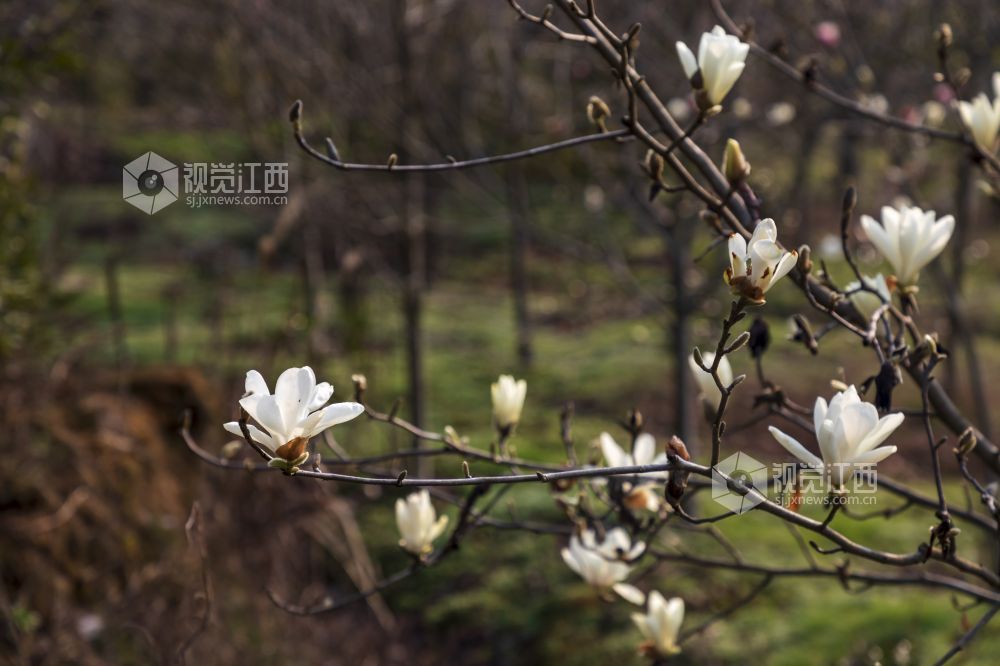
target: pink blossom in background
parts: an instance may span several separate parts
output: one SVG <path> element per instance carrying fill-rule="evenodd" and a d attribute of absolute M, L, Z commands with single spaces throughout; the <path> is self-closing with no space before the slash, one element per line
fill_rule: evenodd
<path fill-rule="evenodd" d="M 946 104 L 954 100 L 954 94 L 950 86 L 944 83 L 939 83 L 934 86 L 934 99 L 941 103 Z"/>
<path fill-rule="evenodd" d="M 841 38 L 841 32 L 838 24 L 832 21 L 823 21 L 815 26 L 814 31 L 815 38 L 825 46 L 829 48 L 834 48 L 838 46 Z"/>

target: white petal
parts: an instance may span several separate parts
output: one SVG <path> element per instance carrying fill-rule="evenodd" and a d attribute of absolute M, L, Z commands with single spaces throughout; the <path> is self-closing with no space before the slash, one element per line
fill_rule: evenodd
<path fill-rule="evenodd" d="M 569 548 L 563 548 L 561 551 L 562 558 L 569 568 L 582 577 L 583 575 L 581 568 L 579 564 L 571 552 Z"/>
<path fill-rule="evenodd" d="M 265 429 L 269 432 L 276 442 L 285 439 L 286 432 L 282 414 L 275 397 L 271 395 L 253 395 L 241 399 L 240 403 L 247 412 L 251 416 Z M 284 444 L 285 440 L 279 443 Z"/>
<path fill-rule="evenodd" d="M 427 541 L 432 542 L 438 538 L 445 530 L 449 521 L 449 517 L 446 515 L 442 515 L 432 525 Z"/>
<path fill-rule="evenodd" d="M 773 426 L 769 426 L 769 431 L 772 435 L 786 450 L 808 466 L 815 468 L 822 468 L 824 462 L 814 454 L 809 451 L 800 443 L 792 437 Z"/>
<path fill-rule="evenodd" d="M 345 402 L 343 403 L 335 403 L 328 406 L 317 412 L 311 416 L 320 415 L 319 419 L 315 423 L 307 432 L 303 432 L 302 436 L 311 437 L 328 428 L 333 426 L 353 419 L 365 412 L 362 404 L 351 402 Z"/>
<path fill-rule="evenodd" d="M 642 433 L 636 439 L 633 449 L 633 458 L 636 465 L 646 465 L 651 464 L 656 452 L 655 438 L 651 435 L 647 433 Z"/>
<path fill-rule="evenodd" d="M 265 447 L 269 450 L 273 452 L 276 447 L 270 435 L 264 432 L 252 424 L 247 424 L 251 437 L 255 442 Z M 224 424 L 224 429 L 228 432 L 242 439 L 244 436 L 237 421 L 233 421 Z"/>
<path fill-rule="evenodd" d="M 254 394 L 265 395 L 269 394 L 270 392 L 266 382 L 260 372 L 256 370 L 251 370 L 246 373 L 245 386 L 245 392 L 252 395 Z"/>
<path fill-rule="evenodd" d="M 765 218 L 758 223 L 753 232 L 750 243 L 750 246 L 762 241 L 777 241 L 777 231 L 776 224 L 772 218 Z"/>
<path fill-rule="evenodd" d="M 732 271 L 734 277 L 742 277 L 746 275 L 747 250 L 747 244 L 744 238 L 739 234 L 734 233 L 729 236 L 728 243 L 729 258 Z"/>
<path fill-rule="evenodd" d="M 873 404 L 865 402 L 860 402 L 845 407 L 841 412 L 835 432 L 839 444 L 844 447 L 839 452 L 838 461 L 846 461 L 857 451 L 857 447 L 864 442 L 865 438 L 876 429 L 879 423 L 878 413 Z"/>
<path fill-rule="evenodd" d="M 307 368 L 289 368 L 280 375 L 276 383 L 274 395 L 277 404 L 280 409 L 286 431 L 291 431 L 305 415 L 312 392 L 315 385 L 315 379 L 311 369 Z"/>
<path fill-rule="evenodd" d="M 901 413 L 894 413 L 884 417 L 878 422 L 877 426 L 868 433 L 859 445 L 857 449 L 858 453 L 864 453 L 878 446 L 886 439 L 902 424 L 905 416 Z"/>
<path fill-rule="evenodd" d="M 666 601 L 662 594 L 658 591 L 655 590 L 650 592 L 647 598 L 648 611 L 651 615 L 658 612 L 666 605 Z"/>
<path fill-rule="evenodd" d="M 698 65 L 694 55 L 684 42 L 677 41 L 676 46 L 677 54 L 684 70 L 686 76 L 689 80 L 694 76 L 698 69 Z"/>
<path fill-rule="evenodd" d="M 897 446 L 880 447 L 856 456 L 851 462 L 858 464 L 875 464 L 883 460 L 897 451 Z"/>
<path fill-rule="evenodd" d="M 828 409 L 827 403 L 825 399 L 821 397 L 817 397 L 814 407 L 814 432 L 818 434 L 820 431 L 822 424 L 825 419 Z"/>
<path fill-rule="evenodd" d="M 647 641 L 655 641 L 655 635 L 651 630 L 650 626 L 647 620 L 647 616 L 641 613 L 632 613 L 631 618 L 641 634 L 643 639 Z"/>
<path fill-rule="evenodd" d="M 309 412 L 317 410 L 327 403 L 332 396 L 334 392 L 333 386 L 325 381 L 316 385 L 312 393 L 308 408 Z"/>
<path fill-rule="evenodd" d="M 864 214 L 860 220 L 861 225 L 871 243 L 886 260 L 898 270 L 899 264 L 901 263 L 898 249 L 895 239 L 890 238 L 885 228 L 872 218 Z"/>
<path fill-rule="evenodd" d="M 773 275 L 771 279 L 772 284 L 789 273 L 795 266 L 798 258 L 798 254 L 795 250 L 791 252 L 786 252 L 779 261 L 776 267 Z"/>
<path fill-rule="evenodd" d="M 645 600 L 645 596 L 643 592 L 634 586 L 626 583 L 617 583 L 611 587 L 617 594 L 630 603 L 641 606 Z"/>
<path fill-rule="evenodd" d="M 618 444 L 615 441 L 609 433 L 603 432 L 600 436 L 600 446 L 605 460 L 610 467 L 617 467 L 631 464 L 631 460 Z"/>

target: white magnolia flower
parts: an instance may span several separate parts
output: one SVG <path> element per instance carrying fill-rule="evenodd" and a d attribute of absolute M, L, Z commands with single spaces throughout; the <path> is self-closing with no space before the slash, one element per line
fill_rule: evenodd
<path fill-rule="evenodd" d="M 630 616 L 645 640 L 640 649 L 645 653 L 664 658 L 679 653 L 681 649 L 677 643 L 678 633 L 684 617 L 685 606 L 682 598 L 674 597 L 668 601 L 657 591 L 652 591 L 648 597 L 648 606 L 646 614 L 634 613 Z"/>
<path fill-rule="evenodd" d="M 637 588 L 624 582 L 632 569 L 625 560 L 635 560 L 645 551 L 645 544 L 639 540 L 633 545 L 627 532 L 621 526 L 608 531 L 602 544 L 597 544 L 593 530 L 587 529 L 582 531 L 579 537 L 575 535 L 571 536 L 568 548 L 562 549 L 561 553 L 566 564 L 589 584 L 604 593 L 612 590 L 631 603 L 638 605 L 643 603 L 645 595 Z"/>
<path fill-rule="evenodd" d="M 443 515 L 438 518 L 431 502 L 429 492 L 425 489 L 410 494 L 405 500 L 401 498 L 396 500 L 395 509 L 397 526 L 401 535 L 400 546 L 406 550 L 418 556 L 426 554 L 433 550 L 433 541 L 442 534 L 448 524 L 448 516 Z"/>
<path fill-rule="evenodd" d="M 924 211 L 916 207 L 903 206 L 897 209 L 885 205 L 881 211 L 882 225 L 878 224 L 874 219 L 866 215 L 861 216 L 861 225 L 872 244 L 894 268 L 898 282 L 906 287 L 916 283 L 920 270 L 937 257 L 947 244 L 953 232 L 955 221 L 950 214 L 935 221 L 935 211 Z"/>
<path fill-rule="evenodd" d="M 511 375 L 501 375 L 496 382 L 491 385 L 491 393 L 494 417 L 498 426 L 502 429 L 510 428 L 519 422 L 525 399 L 527 386 L 525 380 L 515 380 Z"/>
<path fill-rule="evenodd" d="M 874 277 L 863 276 L 865 284 L 876 291 L 878 295 L 867 290 L 861 289 L 861 282 L 854 281 L 846 285 L 844 289 L 855 308 L 869 321 L 877 310 L 885 303 L 890 302 L 891 296 L 889 288 L 884 276 L 880 273 Z"/>
<path fill-rule="evenodd" d="M 607 464 L 612 467 L 666 464 L 666 452 L 656 453 L 655 437 L 647 433 L 640 434 L 635 441 L 632 453 L 627 453 L 617 443 L 609 433 L 603 431 L 600 436 L 601 451 Z M 650 481 L 634 485 L 627 481 L 622 488 L 626 492 L 625 503 L 630 509 L 643 509 L 654 512 L 658 510 L 661 504 L 661 494 L 657 492 L 658 484 Z M 652 477 L 667 478 L 667 471 L 643 473 L 643 477 Z"/>
<path fill-rule="evenodd" d="M 707 372 L 699 366 L 693 354 L 688 359 L 690 367 L 702 396 L 714 409 L 718 409 L 722 394 L 711 373 Z M 719 364 L 718 371 L 719 378 L 726 387 L 733 382 L 733 372 L 727 356 L 723 356 Z M 715 357 L 714 352 L 702 352 L 702 359 L 707 367 L 712 367 Z"/>
<path fill-rule="evenodd" d="M 735 292 L 757 303 L 763 303 L 765 293 L 782 277 L 791 271 L 796 264 L 798 253 L 785 251 L 777 242 L 777 229 L 773 219 L 767 218 L 760 221 L 754 230 L 749 243 L 739 234 L 734 233 L 729 236 L 730 267 L 725 270 L 725 279 Z"/>
<path fill-rule="evenodd" d="M 698 50 L 697 61 L 691 50 L 682 42 L 678 41 L 675 47 L 688 80 L 694 80 L 696 75 L 700 72 L 701 84 L 699 89 L 703 91 L 710 105 L 719 105 L 735 84 L 744 69 L 749 45 L 742 42 L 735 36 L 726 34 L 721 26 L 715 26 L 711 32 L 702 34 Z"/>
<path fill-rule="evenodd" d="M 780 444 L 803 463 L 814 469 L 823 469 L 837 487 L 853 474 L 853 466 L 872 465 L 881 461 L 896 451 L 896 446 L 879 446 L 903 422 L 904 414 L 896 413 L 880 418 L 874 405 L 862 401 L 853 385 L 833 397 L 829 404 L 821 397 L 817 398 L 814 408 L 814 427 L 822 459 L 809 451 L 798 441 L 775 427 L 769 427 L 769 431 Z"/>
<path fill-rule="evenodd" d="M 959 101 L 958 106 L 961 119 L 978 145 L 988 152 L 992 152 L 996 144 L 997 137 L 1000 130 L 1000 72 L 993 74 L 994 100 L 991 105 L 988 97 L 985 93 L 981 93 L 975 97 L 971 103 L 966 101 Z"/>
<path fill-rule="evenodd" d="M 240 406 L 260 425 L 247 424 L 254 441 L 278 457 L 293 462 L 302 455 L 309 439 L 330 427 L 351 420 L 364 412 L 364 406 L 355 402 L 336 403 L 323 407 L 335 390 L 327 382 L 317 383 L 313 370 L 307 366 L 300 368 L 289 368 L 278 377 L 273 396 L 260 372 L 251 369 L 246 376 L 245 387 L 247 395 L 240 400 Z M 244 436 L 237 421 L 224 424 L 225 430 L 237 436 Z"/>
<path fill-rule="evenodd" d="M 603 431 L 600 436 L 600 445 L 605 460 L 611 467 L 664 464 L 666 463 L 666 455 L 664 451 L 657 455 L 656 450 L 655 438 L 647 433 L 640 434 L 635 441 L 632 454 L 625 452 L 617 443 L 609 433 Z M 666 472 L 652 472 L 648 475 L 660 475 L 665 476 Z"/>

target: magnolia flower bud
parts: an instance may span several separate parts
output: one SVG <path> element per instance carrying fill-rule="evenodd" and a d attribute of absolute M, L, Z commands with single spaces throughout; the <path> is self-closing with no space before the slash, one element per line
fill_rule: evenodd
<path fill-rule="evenodd" d="M 606 103 L 599 96 L 591 96 L 588 102 L 586 110 L 588 118 L 591 123 L 599 127 L 603 133 L 607 131 L 605 120 L 612 113 Z"/>
<path fill-rule="evenodd" d="M 427 490 L 422 490 L 411 494 L 405 499 L 397 499 L 395 507 L 397 526 L 401 535 L 400 546 L 414 555 L 421 556 L 431 552 L 433 548 L 433 541 L 442 534 L 448 523 L 448 516 L 436 517 L 436 513 Z"/>
<path fill-rule="evenodd" d="M 671 470 L 668 475 L 668 479 L 665 491 L 666 497 L 670 503 L 675 505 L 679 502 L 685 491 L 688 483 L 689 473 L 681 470 Z M 666 446 L 668 456 L 675 456 L 685 461 L 690 461 L 691 457 L 683 441 L 675 435 L 671 437 Z"/>
<path fill-rule="evenodd" d="M 712 31 L 702 34 L 698 50 L 698 57 L 682 42 L 676 42 L 676 49 L 684 71 L 696 93 L 696 100 L 700 110 L 704 112 L 721 103 L 739 78 L 745 66 L 749 45 L 741 42 L 737 37 L 727 34 L 720 26 L 716 26 Z"/>
<path fill-rule="evenodd" d="M 818 354 L 818 342 L 815 337 L 808 321 L 803 315 L 797 313 L 793 316 L 792 321 L 794 328 L 794 332 L 791 339 L 798 342 L 802 342 L 813 355 Z"/>
<path fill-rule="evenodd" d="M 636 409 L 630 409 L 627 414 L 630 431 L 638 432 L 642 430 L 644 422 L 642 413 Z"/>
<path fill-rule="evenodd" d="M 940 46 L 946 48 L 951 46 L 953 42 L 953 32 L 949 23 L 942 23 L 934 34 Z"/>
<path fill-rule="evenodd" d="M 897 279 L 902 287 L 916 285 L 920 270 L 937 257 L 944 249 L 954 231 L 955 221 L 950 214 L 937 220 L 934 211 L 924 211 L 918 208 L 905 206 L 898 209 L 886 206 L 881 209 L 881 224 L 867 215 L 861 216 L 860 223 L 870 241 L 895 270 Z M 994 128 L 992 140 L 996 140 L 996 132 Z"/>
<path fill-rule="evenodd" d="M 978 442 L 978 439 L 973 428 L 970 426 L 963 431 L 959 438 L 957 446 L 955 450 L 956 454 L 962 456 L 968 455 L 976 446 Z"/>
<path fill-rule="evenodd" d="M 684 601 L 678 597 L 673 598 L 668 601 L 657 591 L 652 591 L 648 597 L 648 609 L 646 614 L 634 613 L 632 619 L 645 641 L 640 647 L 641 652 L 657 659 L 663 659 L 679 653 L 681 649 L 678 643 L 678 635 L 684 616 Z"/>
<path fill-rule="evenodd" d="M 526 380 L 515 380 L 511 375 L 501 375 L 496 383 L 491 384 L 491 393 L 494 417 L 497 427 L 504 433 L 509 434 L 509 430 L 519 423 L 526 395 Z"/>
<path fill-rule="evenodd" d="M 892 393 L 895 387 L 899 382 L 896 368 L 890 362 L 886 361 L 882 365 L 878 374 L 875 379 L 875 384 L 876 392 L 874 404 L 879 411 L 886 412 L 891 409 L 892 397 Z"/>
<path fill-rule="evenodd" d="M 644 161 L 644 166 L 650 177 L 658 181 L 662 176 L 664 168 L 664 161 L 662 156 L 657 152 L 651 149 L 648 149 Z"/>
<path fill-rule="evenodd" d="M 749 175 L 751 170 L 751 166 L 745 157 L 738 142 L 733 139 L 729 139 L 726 145 L 723 163 L 723 171 L 729 183 L 734 186 L 741 184 Z"/>
<path fill-rule="evenodd" d="M 301 119 L 303 104 L 301 100 L 296 100 L 289 109 L 289 119 L 293 126 L 294 131 L 298 133 L 302 131 Z"/>
<path fill-rule="evenodd" d="M 713 376 L 700 366 L 711 367 L 715 360 L 715 354 L 710 352 L 702 353 L 696 348 L 689 360 L 689 365 L 704 400 L 713 413 L 717 410 L 722 397 L 721 391 L 718 387 Z M 722 384 L 728 387 L 733 381 L 733 372 L 727 356 L 723 356 L 720 360 L 717 373 Z"/>
<path fill-rule="evenodd" d="M 355 389 L 355 394 L 360 398 L 367 389 L 367 379 L 365 375 L 361 374 L 352 374 L 351 379 Z"/>
<path fill-rule="evenodd" d="M 808 275 L 811 271 L 813 265 L 811 259 L 811 248 L 807 245 L 803 244 L 798 251 L 797 269 L 803 274 Z"/>
<path fill-rule="evenodd" d="M 749 350 L 753 358 L 761 358 L 768 347 L 770 342 L 770 335 L 769 328 L 765 320 L 761 317 L 756 317 L 749 328 Z"/>

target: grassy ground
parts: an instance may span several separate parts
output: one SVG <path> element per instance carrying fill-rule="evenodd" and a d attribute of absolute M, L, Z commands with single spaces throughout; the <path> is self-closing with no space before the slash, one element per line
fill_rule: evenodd
<path fill-rule="evenodd" d="M 634 651 L 638 640 L 625 605 L 600 602 L 560 561 L 559 538 L 482 530 L 469 539 L 459 554 L 387 595 L 425 642 L 462 655 L 464 663 L 640 663 Z M 751 607 L 718 624 L 693 641 L 676 663 L 861 664 L 922 664 L 941 654 L 981 612 L 956 610 L 949 594 L 906 589 L 844 590 L 836 580 L 780 580 Z M 551 323 L 536 330 L 536 367 L 520 374 L 529 380 L 528 407 L 515 444 L 522 455 L 559 462 L 558 407 L 568 398 L 577 402 L 576 436 L 581 456 L 601 430 L 612 429 L 628 407 L 641 405 L 659 438 L 670 435 L 671 364 L 664 350 L 663 314 L 595 317 L 583 325 L 560 311 L 608 300 L 609 286 L 594 283 L 586 303 L 551 288 L 534 296 L 533 309 Z M 479 446 L 487 447 L 491 437 L 488 383 L 500 373 L 514 371 L 510 305 L 501 287 L 444 281 L 429 294 L 427 314 L 428 427 L 454 426 Z M 233 397 L 239 393 L 241 372 L 254 365 L 273 378 L 278 369 L 303 362 L 305 329 L 295 278 L 280 272 L 262 277 L 249 270 L 229 278 L 230 299 L 224 317 L 225 349 L 214 348 L 207 290 L 189 288 L 178 302 L 179 363 L 195 364 L 228 379 Z M 371 402 L 386 407 L 404 392 L 404 360 L 397 344 L 401 331 L 396 300 L 386 291 L 374 290 L 369 307 L 378 316 L 367 353 L 354 358 L 342 354 L 316 363 L 319 376 L 332 380 L 343 398 L 349 393 L 349 375 L 361 369 L 369 376 Z M 817 363 L 782 335 L 792 286 L 779 287 L 767 310 L 776 342 L 768 363 L 775 377 L 808 404 L 817 393 L 829 394 L 828 380 L 842 368 L 853 382 L 866 359 L 844 353 L 849 343 L 841 334 L 827 341 Z M 121 273 L 128 350 L 135 363 L 162 362 L 167 286 L 185 278 L 188 269 L 141 268 L 126 264 Z M 644 578 L 642 585 L 688 599 L 688 625 L 693 627 L 756 584 L 755 577 L 664 566 Z M 752 513 L 720 523 L 720 529 L 756 563 L 803 565 L 803 555 L 785 527 L 767 516 Z M 898 552 L 912 551 L 926 536 L 933 517 L 914 509 L 889 522 L 879 519 L 856 523 L 837 518 L 845 533 Z M 406 565 L 398 550 L 389 496 L 363 510 L 366 539 L 386 573 Z M 76 313 L 99 321 L 107 308 L 100 269 L 83 267 L 70 270 L 65 283 L 78 291 L 73 307 Z M 360 422 L 338 428 L 338 439 L 352 454 L 370 454 L 407 444 L 398 432 Z M 521 487 L 496 511 L 536 520 L 560 520 L 545 488 Z M 727 445 L 751 450 L 768 463 L 786 458 L 760 425 Z M 955 663 L 992 665 L 1000 647 L 1000 633 L 994 628 Z M 904 451 L 890 471 L 916 476 L 925 458 L 919 439 L 906 430 Z M 668 545 L 720 556 L 718 546 L 677 530 L 666 536 Z M 696 343 L 709 344 L 714 325 L 708 318 L 694 323 Z M 961 551 L 970 557 L 983 548 L 970 528 L 961 537 Z M 94 348 L 94 359 L 111 358 L 104 339 Z M 272 353 L 262 354 L 250 345 L 273 338 Z M 734 360 L 738 372 L 751 370 L 744 352 Z M 748 404 L 754 390 L 748 381 L 738 404 Z M 455 463 L 439 462 L 438 472 L 451 475 Z M 891 506 L 895 500 L 880 492 L 877 507 Z M 987 358 L 996 358 L 995 344 L 986 344 Z M 950 495 L 960 501 L 962 491 L 951 485 Z"/>

